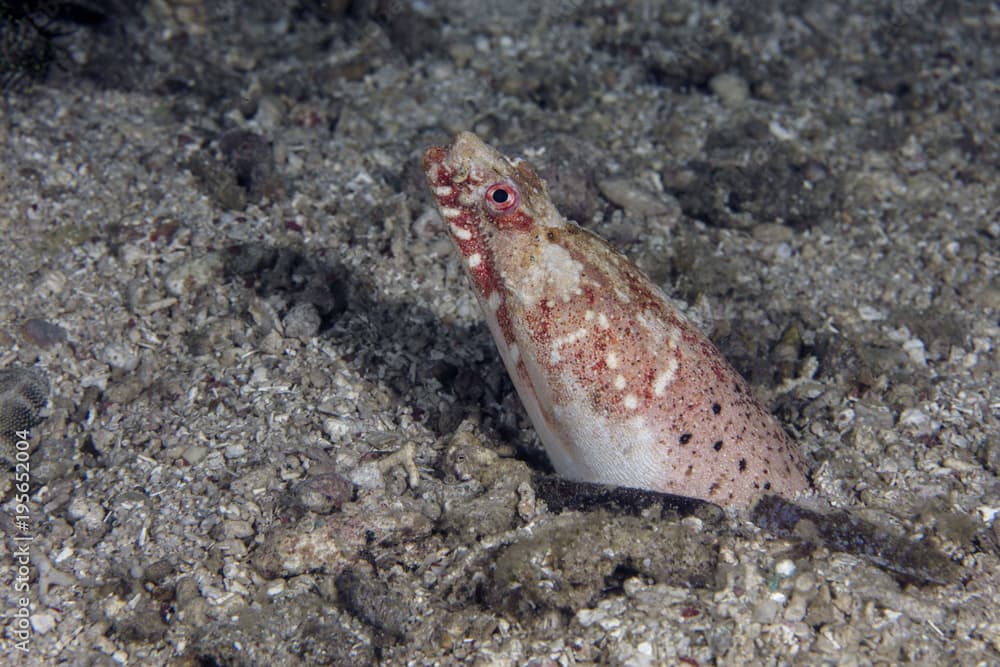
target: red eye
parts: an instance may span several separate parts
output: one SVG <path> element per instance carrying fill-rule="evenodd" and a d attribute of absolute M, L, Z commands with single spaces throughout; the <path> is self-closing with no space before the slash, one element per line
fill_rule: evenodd
<path fill-rule="evenodd" d="M 485 200 L 490 209 L 498 214 L 506 214 L 512 212 L 517 206 L 519 202 L 519 196 L 517 191 L 511 184 L 501 182 L 490 186 L 486 191 L 485 196 Z"/>

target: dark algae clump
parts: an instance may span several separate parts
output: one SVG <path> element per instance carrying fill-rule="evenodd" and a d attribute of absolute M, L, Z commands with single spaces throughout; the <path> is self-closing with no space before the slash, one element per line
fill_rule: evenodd
<path fill-rule="evenodd" d="M 778 535 L 799 537 L 816 542 L 831 549 L 860 556 L 908 581 L 916 583 L 947 584 L 956 580 L 961 572 L 961 567 L 921 541 L 909 540 L 892 534 L 845 511 L 824 514 L 803 508 L 777 496 L 765 496 L 751 510 L 751 518 L 757 526 Z"/>

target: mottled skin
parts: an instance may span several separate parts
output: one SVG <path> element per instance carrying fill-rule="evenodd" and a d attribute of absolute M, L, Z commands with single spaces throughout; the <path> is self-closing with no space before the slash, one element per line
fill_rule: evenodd
<path fill-rule="evenodd" d="M 747 507 L 764 492 L 793 497 L 808 486 L 803 461 L 779 424 L 753 396 L 748 385 L 707 338 L 667 300 L 663 292 L 635 266 L 598 237 L 562 217 L 550 201 L 543 181 L 525 161 L 508 159 L 470 133 L 460 133 L 450 147 L 431 147 L 424 156 L 424 168 L 439 210 L 463 261 L 509 374 L 557 472 L 571 479 L 647 489 L 706 499 L 726 506 Z"/>

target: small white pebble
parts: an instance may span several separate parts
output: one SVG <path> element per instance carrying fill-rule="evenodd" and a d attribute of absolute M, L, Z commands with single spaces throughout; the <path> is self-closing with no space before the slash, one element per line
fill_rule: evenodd
<path fill-rule="evenodd" d="M 114 368 L 127 372 L 132 372 L 139 366 L 139 356 L 129 345 L 122 343 L 110 343 L 104 347 L 102 357 L 104 361 Z"/>
<path fill-rule="evenodd" d="M 246 454 L 246 446 L 240 443 L 229 445 L 224 449 L 224 455 L 226 459 L 234 459 L 242 457 Z"/>
<path fill-rule="evenodd" d="M 606 631 L 610 631 L 615 629 L 621 626 L 622 620 L 618 618 L 610 617 L 604 617 L 600 619 L 599 624 L 602 629 Z"/>
<path fill-rule="evenodd" d="M 720 100 L 724 106 L 731 108 L 738 108 L 744 106 L 750 95 L 749 83 L 736 73 L 722 73 L 713 77 L 709 82 L 709 88 Z"/>
<path fill-rule="evenodd" d="M 978 468 L 976 465 L 960 459 L 952 457 L 945 457 L 941 463 L 942 467 L 959 472 L 969 472 Z"/>
<path fill-rule="evenodd" d="M 62 293 L 67 283 L 67 279 L 65 275 L 58 271 L 50 271 L 40 280 L 36 289 L 39 296 L 57 295 Z"/>
<path fill-rule="evenodd" d="M 867 321 L 879 321 L 885 319 L 885 314 L 881 311 L 871 306 L 866 305 L 858 306 L 858 313 L 862 320 Z"/>
<path fill-rule="evenodd" d="M 630 577 L 623 582 L 622 588 L 625 594 L 630 597 L 634 597 L 638 593 L 646 588 L 646 585 L 642 579 L 638 577 Z"/>
<path fill-rule="evenodd" d="M 36 634 L 45 634 L 54 629 L 56 622 L 55 616 L 48 612 L 42 612 L 31 615 L 30 620 L 32 628 Z"/>
<path fill-rule="evenodd" d="M 988 524 L 992 524 L 998 515 L 1000 515 L 1000 506 L 988 506 L 984 505 L 976 508 L 982 522 Z"/>
<path fill-rule="evenodd" d="M 686 517 L 681 520 L 681 525 L 685 527 L 693 533 L 701 533 L 704 527 L 704 522 L 700 518 L 691 516 L 692 517 Z"/>
<path fill-rule="evenodd" d="M 907 340 L 903 345 L 903 348 L 910 358 L 913 363 L 919 366 L 926 366 L 926 357 L 925 346 L 922 340 L 916 338 Z"/>
<path fill-rule="evenodd" d="M 930 432 L 932 427 L 931 418 L 919 408 L 907 408 L 901 414 L 899 418 L 899 425 L 908 427 L 919 432 Z"/>
<path fill-rule="evenodd" d="M 789 559 L 785 559 L 778 562 L 775 566 L 775 573 L 782 578 L 788 578 L 795 574 L 797 568 L 794 562 Z"/>
<path fill-rule="evenodd" d="M 360 465 L 352 470 L 347 476 L 350 481 L 361 488 L 375 489 L 384 486 L 384 481 L 382 473 L 377 463 L 372 462 Z"/>
<path fill-rule="evenodd" d="M 603 615 L 594 609 L 581 609 L 576 613 L 576 618 L 580 625 L 585 628 L 589 627 L 595 623 Z"/>
<path fill-rule="evenodd" d="M 321 428 L 326 436 L 332 439 L 336 439 L 347 435 L 350 431 L 350 426 L 346 420 L 335 417 L 329 417 L 323 420 Z"/>
<path fill-rule="evenodd" d="M 182 451 L 181 456 L 188 464 L 195 465 L 204 460 L 209 452 L 209 448 L 202 445 L 190 445 Z"/>

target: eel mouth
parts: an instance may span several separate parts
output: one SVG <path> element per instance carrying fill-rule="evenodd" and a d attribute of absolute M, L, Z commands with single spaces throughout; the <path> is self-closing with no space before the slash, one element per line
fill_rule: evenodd
<path fill-rule="evenodd" d="M 473 165 L 480 165 L 504 175 L 509 169 L 503 168 L 510 162 L 471 132 L 464 131 L 458 133 L 450 146 L 436 146 L 428 148 L 423 157 L 423 167 L 429 181 L 434 185 L 441 184 L 444 173 L 456 176 L 457 180 L 462 180 L 461 175 L 473 171 Z"/>

